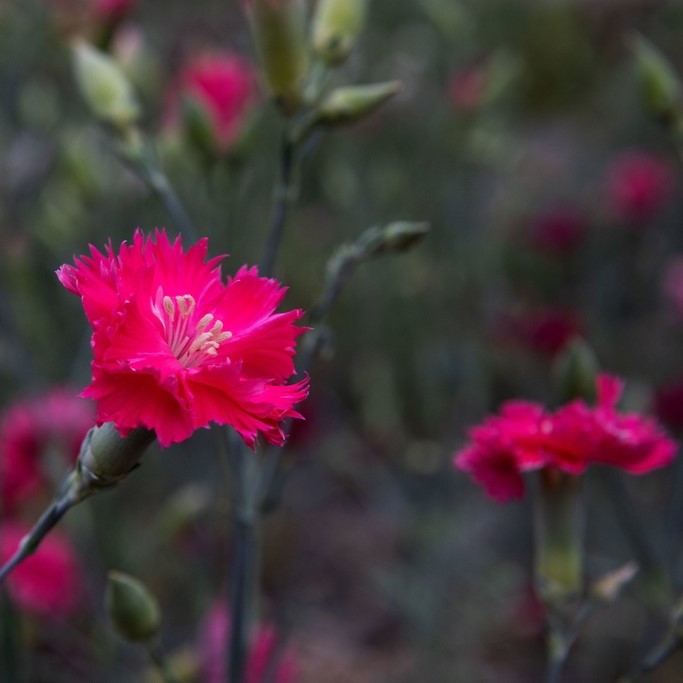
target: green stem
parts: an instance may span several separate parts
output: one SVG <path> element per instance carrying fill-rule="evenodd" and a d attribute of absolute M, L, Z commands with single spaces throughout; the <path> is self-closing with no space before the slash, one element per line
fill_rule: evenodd
<path fill-rule="evenodd" d="M 43 539 L 54 527 L 69 509 L 79 501 L 67 494 L 55 501 L 48 507 L 28 534 L 24 537 L 15 553 L 0 569 L 0 585 L 7 577 L 15 568 L 36 551 Z"/>
<path fill-rule="evenodd" d="M 10 683 L 17 683 L 20 679 L 20 630 L 18 620 L 18 615 L 8 595 L 3 589 L 0 593 L 0 616 L 2 629 L 0 647 L 0 661 L 2 665 L 0 672 L 3 681 Z"/>
<path fill-rule="evenodd" d="M 293 199 L 293 175 L 295 159 L 295 147 L 289 136 L 289 131 L 285 129 L 281 145 L 279 178 L 275 196 L 270 232 L 266 242 L 259 266 L 260 274 L 266 277 L 271 277 L 279 248 L 281 244 L 289 212 Z"/>
<path fill-rule="evenodd" d="M 165 683 L 180 683 L 180 679 L 176 675 L 160 647 L 157 643 L 151 643 L 147 645 L 148 653 L 151 659 Z"/>

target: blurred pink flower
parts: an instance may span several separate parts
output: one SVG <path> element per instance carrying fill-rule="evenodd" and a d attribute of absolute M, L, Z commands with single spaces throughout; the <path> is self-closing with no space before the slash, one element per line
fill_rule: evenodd
<path fill-rule="evenodd" d="M 43 395 L 17 402 L 8 408 L 0 419 L 0 506 L 5 514 L 12 513 L 18 505 L 51 483 L 46 473 L 55 463 L 48 462 L 49 457 L 59 456 L 57 476 L 61 476 L 69 464 L 75 460 L 87 431 L 94 425 L 95 416 L 91 405 L 64 388 L 57 388 Z"/>
<path fill-rule="evenodd" d="M 254 102 L 255 94 L 255 80 L 254 69 L 246 60 L 236 54 L 215 52 L 204 54 L 195 58 L 185 66 L 169 99 L 170 103 L 168 117 L 171 121 L 177 121 L 183 98 L 191 98 L 201 109 L 207 118 L 215 143 L 220 151 L 228 151 L 233 145 Z"/>
<path fill-rule="evenodd" d="M 523 472 L 549 467 L 573 474 L 582 474 L 590 464 L 599 463 L 613 465 L 633 474 L 642 474 L 671 463 L 676 451 L 676 444 L 665 435 L 655 421 L 635 413 L 622 414 L 615 411 L 623 386 L 618 378 L 601 374 L 597 380 L 598 398 L 596 407 L 589 406 L 582 400 L 575 400 L 553 412 L 548 412 L 540 405 L 515 401 L 503 404 L 500 415 L 490 416 L 480 425 L 468 430 L 469 443 L 454 455 L 455 466 L 471 474 L 474 480 L 484 487 L 488 495 L 500 502 L 521 497 L 524 492 Z"/>
<path fill-rule="evenodd" d="M 670 428 L 678 430 L 683 429 L 683 378 L 679 378 L 660 387 L 655 392 L 653 402 L 653 410 L 658 419 Z"/>
<path fill-rule="evenodd" d="M 281 444 L 285 438 L 280 422 L 289 417 L 300 417 L 293 406 L 308 395 L 308 378 L 290 385 L 284 384 L 294 373 L 295 340 L 304 330 L 293 325 L 302 315 L 302 310 L 274 313 L 287 291 L 276 280 L 259 277 L 257 269 L 244 266 L 224 285 L 218 256 L 207 261 L 208 241 L 205 237 L 185 252 L 179 237 L 172 244 L 163 229 L 147 237 L 137 229 L 131 246 L 124 242 L 116 254 L 110 243 L 103 254 L 91 245 L 90 255 L 77 258 L 74 266 L 64 265 L 58 271 L 58 279 L 68 290 L 81 296 L 85 312 L 93 330 L 93 379 L 82 395 L 97 400 L 97 424 L 112 421 L 123 434 L 140 425 L 154 430 L 162 447 L 186 439 L 198 428 L 208 427 L 211 423 L 231 425 L 251 448 L 260 432 L 270 443 Z"/>
<path fill-rule="evenodd" d="M 466 113 L 470 113 L 480 106 L 486 94 L 487 82 L 487 74 L 485 69 L 480 65 L 474 65 L 462 69 L 453 74 L 450 79 L 448 85 L 448 94 L 451 105 L 457 112 Z"/>
<path fill-rule="evenodd" d="M 529 235 L 530 246 L 539 251 L 561 255 L 571 251 L 577 247 L 587 231 L 586 218 L 573 208 L 555 207 L 536 215 L 531 221 Z"/>
<path fill-rule="evenodd" d="M 605 187 L 608 205 L 619 220 L 634 223 L 642 223 L 652 217 L 672 195 L 674 183 L 674 173 L 669 163 L 649 153 L 637 151 L 625 152 L 613 160 L 606 172 Z"/>
<path fill-rule="evenodd" d="M 42 617 L 65 617 L 71 615 L 78 607 L 82 594 L 82 574 L 71 545 L 67 538 L 54 530 L 45 538 L 36 552 L 18 566 L 7 578 L 6 583 L 10 596 L 20 609 Z M 13 555 L 29 528 L 14 522 L 5 522 L 0 527 L 0 562 L 4 563 Z"/>
<path fill-rule="evenodd" d="M 503 334 L 525 347 L 531 352 L 551 356 L 557 355 L 575 336 L 582 336 L 584 332 L 584 326 L 578 313 L 569 309 L 545 307 L 519 311 L 510 312 L 503 317 L 502 324 Z"/>
<path fill-rule="evenodd" d="M 96 19 L 103 22 L 117 22 L 122 20 L 132 11 L 138 0 L 93 0 L 92 5 L 92 10 Z"/>
<path fill-rule="evenodd" d="M 297 677 L 295 660 L 291 652 L 285 649 L 281 650 L 278 641 L 276 630 L 271 626 L 260 626 L 255 631 L 250 646 L 246 664 L 245 683 L 294 683 Z M 216 602 L 209 612 L 201 630 L 199 650 L 204 683 L 223 683 L 226 679 L 226 646 L 229 638 L 230 616 L 225 605 Z M 274 672 L 270 674 L 272 665 L 276 665 Z"/>

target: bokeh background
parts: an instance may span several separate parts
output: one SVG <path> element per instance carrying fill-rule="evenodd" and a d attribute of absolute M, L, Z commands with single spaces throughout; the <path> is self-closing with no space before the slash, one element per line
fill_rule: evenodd
<path fill-rule="evenodd" d="M 656 413 L 674 435 L 683 427 L 683 250 L 680 151 L 672 134 L 646 111 L 635 75 L 633 45 L 637 32 L 647 36 L 683 74 L 683 4 L 659 0 L 485 0 L 373 0 L 365 31 L 349 60 L 333 75 L 333 84 L 401 80 L 402 93 L 364 122 L 315 136 L 297 173 L 298 196 L 275 273 L 289 288 L 287 306 L 311 309 L 322 289 L 327 259 L 368 227 L 401 219 L 430 221 L 431 234 L 410 253 L 382 258 L 359 267 L 330 316 L 333 333 L 311 375 L 312 391 L 287 448 L 280 496 L 263 522 L 259 616 L 279 633 L 303 683 L 520 682 L 543 680 L 543 618 L 531 582 L 531 510 L 528 500 L 498 506 L 452 465 L 453 452 L 465 442 L 467 428 L 510 397 L 555 404 L 558 399 L 552 364 L 577 334 L 593 347 L 603 369 L 628 379 L 625 406 Z M 161 202 L 118 157 L 111 132 L 92 120 L 72 77 L 68 41 L 75 33 L 96 37 L 110 19 L 93 13 L 86 0 L 26 0 L 0 4 L 0 390 L 6 433 L 17 423 L 11 409 L 20 400 L 30 426 L 47 414 L 44 395 L 58 385 L 74 395 L 89 382 L 88 329 L 78 301 L 59 286 L 53 271 L 93 245 L 129 240 L 135 227 L 177 229 Z M 121 569 L 142 579 L 163 605 L 163 648 L 190 671 L 206 646 L 206 616 L 226 592 L 231 544 L 230 476 L 210 434 L 198 433 L 187 443 L 150 454 L 124 485 L 73 510 L 61 527 L 77 563 L 56 593 L 78 594 L 77 604 L 51 610 L 3 608 L 3 656 L 6 679 L 32 683 L 155 681 L 144 653 L 112 633 L 102 599 L 107 569 Z M 254 95 L 239 143 L 221 159 L 209 158 L 189 142 L 172 107 L 180 72 L 199 52 L 228 51 L 256 63 L 247 26 L 238 0 L 138 1 L 127 9 L 108 46 L 128 73 L 144 106 L 143 129 L 154 138 L 160 161 L 213 254 L 230 253 L 225 270 L 257 262 L 269 228 L 281 122 L 262 88 Z M 668 471 L 632 479 L 591 470 L 585 485 L 589 514 L 587 571 L 593 578 L 635 557 L 642 571 L 619 601 L 593 615 L 570 660 L 565 681 L 614 681 L 657 642 L 683 586 L 683 470 L 677 465 Z M 33 521 L 58 477 L 64 441 L 54 440 L 39 453 L 45 477 L 3 525 Z M 683 657 L 675 655 L 650 680 L 680 681 Z M 59 406 L 43 432 L 64 421 Z"/>

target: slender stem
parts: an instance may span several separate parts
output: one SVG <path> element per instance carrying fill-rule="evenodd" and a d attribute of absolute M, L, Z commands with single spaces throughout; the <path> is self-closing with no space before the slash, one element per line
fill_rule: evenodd
<path fill-rule="evenodd" d="M 15 553 L 0 569 L 0 585 L 6 578 L 15 568 L 36 551 L 43 539 L 59 521 L 64 515 L 77 501 L 67 495 L 53 502 L 46 510 L 28 534 L 24 537 Z"/>
<path fill-rule="evenodd" d="M 248 649 L 248 640 L 251 612 L 251 591 L 256 564 L 258 541 L 254 515 L 241 515 L 236 519 L 235 532 L 235 548 L 232 565 L 232 583 L 231 606 L 232 614 L 229 644 L 228 683 L 243 683 Z"/>
<path fill-rule="evenodd" d="M 619 683 L 634 683 L 639 680 L 646 674 L 653 671 L 658 667 L 680 648 L 681 644 L 677 637 L 671 637 L 654 649 L 637 667 L 632 673 L 620 679 Z"/>
<path fill-rule="evenodd" d="M 165 683 L 180 683 L 180 679 L 176 675 L 157 642 L 146 645 L 148 653 L 151 659 Z"/>
<path fill-rule="evenodd" d="M 196 241 L 198 235 L 187 211 L 174 190 L 168 178 L 155 162 L 151 154 L 145 154 L 142 161 L 143 177 L 149 186 L 159 197 L 184 238 L 189 241 Z"/>
<path fill-rule="evenodd" d="M 292 186 L 295 154 L 295 147 L 289 137 L 289 131 L 284 131 L 280 153 L 280 175 L 275 196 L 270 233 L 266 242 L 260 263 L 259 270 L 262 276 L 271 277 L 277 255 L 283 236 L 292 199 L 293 190 Z"/>

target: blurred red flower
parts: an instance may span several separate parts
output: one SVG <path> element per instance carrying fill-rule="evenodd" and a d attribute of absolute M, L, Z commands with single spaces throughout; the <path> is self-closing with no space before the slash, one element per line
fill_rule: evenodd
<path fill-rule="evenodd" d="M 53 530 L 42 542 L 38 550 L 24 561 L 8 576 L 6 583 L 10 596 L 19 608 L 37 616 L 58 618 L 71 615 L 78 607 L 82 594 L 82 580 L 81 571 L 68 538 Z M 14 522 L 4 522 L 0 528 L 0 562 L 4 563 L 13 555 L 29 528 Z"/>
<path fill-rule="evenodd" d="M 487 82 L 487 75 L 486 70 L 483 66 L 479 65 L 461 69 L 452 75 L 448 84 L 448 95 L 451 104 L 456 111 L 466 113 L 470 113 L 476 109 L 481 105 L 486 94 Z"/>
<path fill-rule="evenodd" d="M 583 400 L 577 399 L 553 412 L 548 412 L 538 404 L 513 401 L 504 404 L 499 415 L 490 416 L 481 425 L 473 427 L 468 434 L 470 442 L 454 455 L 455 466 L 471 474 L 475 481 L 483 486 L 489 496 L 501 502 L 520 497 L 524 494 L 523 472 L 549 467 L 573 474 L 582 474 L 590 464 L 599 463 L 613 465 L 633 474 L 642 474 L 671 463 L 676 450 L 676 444 L 665 435 L 655 421 L 635 413 L 620 414 L 615 410 L 624 385 L 618 378 L 601 374 L 597 380 L 598 399 L 595 407 L 588 406 Z"/>
<path fill-rule="evenodd" d="M 136 5 L 136 0 L 94 0 L 92 4 L 92 10 L 94 15 L 99 21 L 106 22 L 120 21 L 128 15 Z"/>
<path fill-rule="evenodd" d="M 652 217 L 663 205 L 671 197 L 674 183 L 674 172 L 667 162 L 646 152 L 633 151 L 625 153 L 614 159 L 607 170 L 605 181 L 605 187 L 608 205 L 619 220 L 634 223 L 641 223 Z"/>
<path fill-rule="evenodd" d="M 555 207 L 538 214 L 531 221 L 529 235 L 530 246 L 536 250 L 553 254 L 562 255 L 573 250 L 577 247 L 587 231 L 586 218 L 575 209 L 564 207 Z"/>
<path fill-rule="evenodd" d="M 51 483 L 47 474 L 50 466 L 55 467 L 55 476 L 61 477 L 68 464 L 75 461 L 86 433 L 94 424 L 95 416 L 91 405 L 65 388 L 58 388 L 34 398 L 20 401 L 10 406 L 0 418 L 0 485 L 1 507 L 5 515 L 13 513 L 18 505 Z M 48 461 L 58 456 L 58 463 Z"/>
<path fill-rule="evenodd" d="M 557 355 L 573 338 L 583 335 L 584 327 L 577 312 L 561 308 L 542 307 L 532 309 L 509 312 L 502 318 L 502 332 L 508 337 L 527 348 L 531 352 L 552 356 Z"/>
<path fill-rule="evenodd" d="M 683 429 L 683 377 L 679 379 L 660 387 L 655 391 L 653 403 L 653 411 L 661 421 L 671 429 Z"/>
<path fill-rule="evenodd" d="M 295 339 L 305 330 L 293 324 L 302 316 L 302 310 L 274 313 L 287 291 L 276 280 L 259 277 L 257 269 L 244 266 L 224 284 L 219 263 L 222 257 L 207 260 L 208 242 L 205 237 L 185 252 L 179 237 L 172 244 L 163 229 L 147 237 L 137 229 L 131 246 L 124 242 L 116 254 L 110 243 L 103 254 L 91 245 L 90 255 L 77 258 L 74 266 L 64 265 L 58 271 L 58 279 L 68 290 L 81 296 L 85 312 L 93 330 L 93 378 L 82 395 L 97 400 L 97 424 L 112 421 L 122 434 L 140 425 L 154 430 L 162 447 L 186 439 L 197 429 L 213 423 L 231 425 L 251 448 L 260 432 L 270 443 L 281 444 L 285 437 L 280 424 L 287 417 L 301 417 L 292 407 L 308 395 L 308 378 L 290 385 L 284 383 L 294 374 Z"/>
<path fill-rule="evenodd" d="M 187 98 L 200 108 L 205 116 L 215 144 L 220 151 L 228 151 L 233 145 L 254 102 L 255 94 L 255 80 L 254 69 L 246 60 L 235 54 L 223 52 L 214 52 L 200 55 L 188 63 L 181 73 L 172 93 L 169 97 L 168 119 L 175 122 L 179 117 L 179 112 L 183 99 Z"/>
<path fill-rule="evenodd" d="M 246 664 L 245 683 L 264 683 L 268 681 L 275 683 L 294 683 L 297 677 L 296 664 L 293 655 L 289 650 L 280 648 L 276 630 L 271 626 L 264 625 L 257 628 L 250 644 Z M 203 680 L 207 683 L 223 683 L 226 679 L 226 643 L 228 642 L 230 626 L 230 616 L 226 607 L 220 603 L 216 603 L 209 612 L 201 630 L 199 649 Z M 272 666 L 276 668 L 271 674 Z"/>

